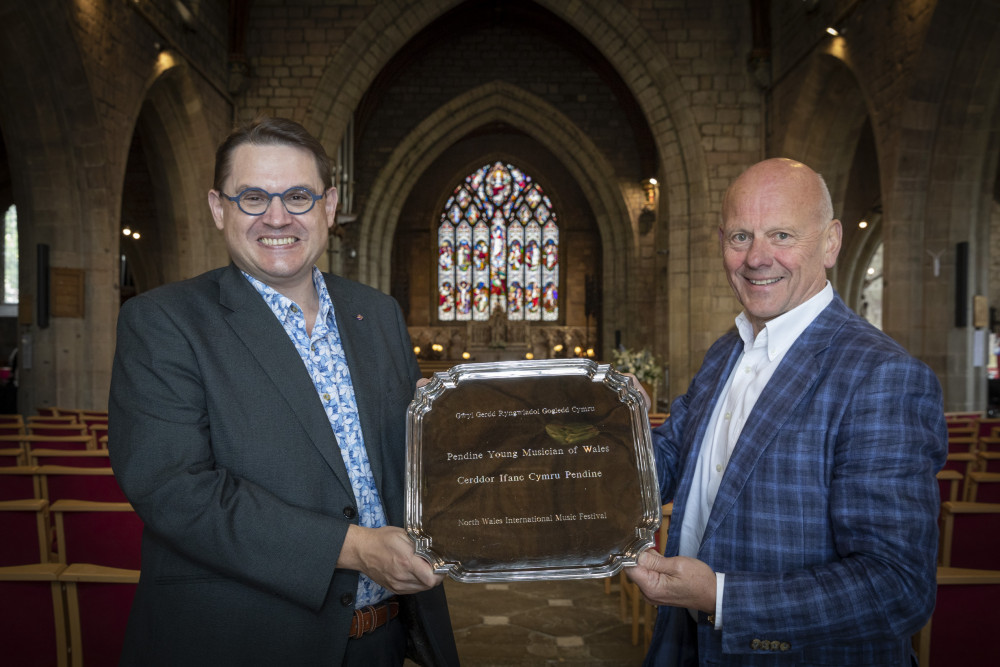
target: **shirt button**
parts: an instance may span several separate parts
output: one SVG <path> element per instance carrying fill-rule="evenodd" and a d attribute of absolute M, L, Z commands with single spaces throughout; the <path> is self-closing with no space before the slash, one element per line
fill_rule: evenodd
<path fill-rule="evenodd" d="M 725 421 L 726 420 L 730 420 L 732 416 L 730 412 L 726 412 L 724 416 Z"/>
<path fill-rule="evenodd" d="M 343 606 L 353 606 L 354 600 L 354 595 L 351 593 L 345 593 L 340 597 L 340 601 Z"/>
<path fill-rule="evenodd" d="M 723 468 L 722 464 L 717 464 L 716 467 L 716 471 L 718 472 L 722 472 Z"/>
<path fill-rule="evenodd" d="M 323 400 L 325 401 L 329 401 L 330 399 L 330 394 L 328 393 L 324 393 L 323 396 Z"/>
<path fill-rule="evenodd" d="M 293 304 L 290 308 L 291 311 L 295 313 L 299 312 L 297 306 Z"/>
<path fill-rule="evenodd" d="M 351 519 L 355 518 L 356 514 L 356 510 L 350 506 L 348 506 L 343 509 L 343 514 L 347 519 Z"/>

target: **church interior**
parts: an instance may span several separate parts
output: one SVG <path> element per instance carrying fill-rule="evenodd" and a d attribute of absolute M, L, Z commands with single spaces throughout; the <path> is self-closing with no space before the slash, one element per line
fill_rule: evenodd
<path fill-rule="evenodd" d="M 669 413 L 671 399 L 684 392 L 713 341 L 730 328 L 740 309 L 722 269 L 718 228 L 725 189 L 745 168 L 769 156 L 799 159 L 824 176 L 843 227 L 843 245 L 829 281 L 845 303 L 935 371 L 956 431 L 942 477 L 942 528 L 959 554 L 959 524 L 979 519 L 978 535 L 999 534 L 1000 483 L 993 419 L 1000 414 L 1000 342 L 1000 0 L 22 0 L 0 2 L 0 212 L 4 217 L 0 319 L 1 413 L 23 419 L 1 447 L 5 466 L 28 468 L 33 417 L 57 417 L 81 426 L 87 451 L 100 451 L 102 432 L 85 424 L 106 411 L 120 304 L 136 295 L 229 263 L 207 204 L 216 147 L 234 125 L 264 115 L 292 117 L 318 138 L 332 159 L 340 207 L 320 268 L 375 287 L 399 301 L 424 375 L 469 362 L 587 358 L 637 372 L 654 398 L 653 413 Z M 1000 595 L 1000 543 L 970 564 L 941 562 L 938 613 L 913 644 L 927 666 L 977 662 Z M 506 662 L 488 660 L 491 643 L 516 643 L 509 634 L 487 634 L 471 664 L 639 664 L 649 611 L 617 576 L 582 597 L 611 607 L 612 633 L 623 638 L 600 656 L 570 640 Z M 70 620 L 88 585 L 135 581 L 136 574 L 71 570 L 44 543 L 32 574 L 20 563 L 0 562 L 0 590 L 33 581 L 55 597 L 67 623 L 58 634 L 59 660 L 77 660 L 88 624 Z M 56 519 L 41 495 L 22 512 L 33 526 Z M 475 596 L 456 594 L 460 607 L 474 617 Z M 572 600 L 563 583 L 550 599 Z M 0 600 L 4 618 L 21 612 Z"/>

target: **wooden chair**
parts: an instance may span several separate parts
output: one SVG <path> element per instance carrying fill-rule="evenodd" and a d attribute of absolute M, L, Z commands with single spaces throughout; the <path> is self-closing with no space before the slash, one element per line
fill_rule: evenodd
<path fill-rule="evenodd" d="M 937 477 L 941 496 L 941 501 L 959 501 L 960 484 L 964 481 L 964 476 L 956 470 L 943 469 L 937 473 Z"/>
<path fill-rule="evenodd" d="M 47 436 L 90 436 L 90 432 L 85 424 L 74 423 L 58 424 L 42 424 L 28 423 L 27 430 L 28 434 Z"/>
<path fill-rule="evenodd" d="M 655 607 L 644 600 L 638 586 L 631 581 L 623 571 L 619 574 L 620 586 L 620 610 L 623 622 L 631 620 L 631 639 L 633 647 L 639 643 L 640 611 L 644 627 L 643 638 L 646 645 L 651 641 Z M 667 534 L 672 514 L 673 502 L 662 506 L 662 515 L 660 528 L 656 535 L 656 548 L 662 556 L 665 549 Z"/>
<path fill-rule="evenodd" d="M 930 620 L 912 639 L 920 667 L 947 667 L 958 664 L 967 667 L 991 666 L 997 664 L 997 651 L 995 638 L 991 631 L 1000 619 L 996 602 L 1000 595 L 1000 571 L 939 567 L 937 571 L 937 597 L 935 609 Z"/>
<path fill-rule="evenodd" d="M 7 447 L 0 446 L 0 466 L 22 466 L 27 464 L 27 458 L 23 446 Z"/>
<path fill-rule="evenodd" d="M 943 470 L 952 470 L 959 473 L 962 476 L 963 480 L 967 480 L 969 474 L 976 469 L 979 464 L 979 459 L 975 453 L 967 452 L 960 452 L 956 453 L 947 453 L 946 460 Z M 960 493 L 960 498 L 964 499 L 967 492 L 965 483 L 964 481 Z"/>
<path fill-rule="evenodd" d="M 77 450 L 97 450 L 96 441 L 92 435 L 67 435 L 59 436 L 27 434 L 25 435 L 0 435 L 0 447 L 9 448 L 20 447 L 24 452 L 25 457 L 29 459 L 32 450 L 37 448 L 48 449 Z"/>
<path fill-rule="evenodd" d="M 948 442 L 948 453 L 975 453 L 979 440 L 978 436 L 974 434 L 953 435 L 949 433 Z"/>
<path fill-rule="evenodd" d="M 103 567 L 97 565 L 76 563 L 65 567 L 58 579 L 65 586 L 71 663 L 72 667 L 82 667 L 86 665 L 117 665 L 123 645 L 128 616 L 140 574 L 139 570 Z"/>
<path fill-rule="evenodd" d="M 107 437 L 108 429 L 108 422 L 106 421 L 92 421 L 87 423 L 88 431 L 95 439 L 95 441 Z"/>
<path fill-rule="evenodd" d="M 0 435 L 16 435 L 23 434 L 25 430 L 24 420 L 20 414 L 0 414 Z"/>
<path fill-rule="evenodd" d="M 30 426 L 34 424 L 43 425 L 49 425 L 47 424 L 58 425 L 73 424 L 77 423 L 76 417 L 73 415 L 30 415 L 27 420 L 27 426 Z"/>
<path fill-rule="evenodd" d="M 0 650 L 4 664 L 19 667 L 66 667 L 69 661 L 64 599 L 59 576 L 66 569 L 66 565 L 55 563 L 0 567 L 0 626 L 3 630 L 3 641 Z"/>
<path fill-rule="evenodd" d="M 939 558 L 940 566 L 980 569 L 993 569 L 1000 570 L 1000 503 L 947 502 L 941 504 L 941 528 Z"/>
<path fill-rule="evenodd" d="M 55 521 L 58 563 L 87 563 L 117 568 L 140 569 L 141 540 L 143 524 L 129 503 L 114 503 L 68 500 L 60 500 L 52 504 L 51 513 Z"/>
<path fill-rule="evenodd" d="M 1000 427 L 1000 418 L 992 417 L 980 417 L 973 422 L 977 429 L 977 435 L 980 437 L 991 436 L 993 428 Z"/>
<path fill-rule="evenodd" d="M 31 499 L 0 501 L 0 566 L 8 566 L 49 562 L 48 530 L 48 503 L 43 499 L 29 498 Z"/>
<path fill-rule="evenodd" d="M 977 451 L 977 469 L 984 472 L 1000 473 L 1000 448 L 992 450 L 983 450 Z"/>
<path fill-rule="evenodd" d="M 47 466 L 34 467 L 40 481 L 39 485 L 41 496 L 51 503 L 64 499 L 79 500 L 88 500 L 102 502 L 128 502 L 117 483 L 110 467 L 58 466 Z"/>
<path fill-rule="evenodd" d="M 1000 473 L 995 473 L 978 471 L 974 471 L 970 473 L 967 483 L 967 495 L 966 500 L 969 502 L 992 503 L 1000 503 Z"/>
<path fill-rule="evenodd" d="M 42 498 L 36 466 L 2 466 L 0 470 L 0 500 L 16 500 L 36 498 Z"/>
<path fill-rule="evenodd" d="M 29 452 L 29 464 L 35 466 L 49 465 L 66 466 L 102 467 L 110 467 L 108 449 L 65 450 L 61 449 L 34 449 Z"/>

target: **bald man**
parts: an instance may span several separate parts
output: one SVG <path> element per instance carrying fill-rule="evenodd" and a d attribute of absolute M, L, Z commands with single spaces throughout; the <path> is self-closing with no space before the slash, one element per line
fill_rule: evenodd
<path fill-rule="evenodd" d="M 675 503 L 664 557 L 647 550 L 629 574 L 649 601 L 661 605 L 646 665 L 912 665 L 909 636 L 924 625 L 934 606 L 939 493 L 935 476 L 945 462 L 947 443 L 940 385 L 930 369 L 846 307 L 825 276 L 834 265 L 841 245 L 841 221 L 834 219 L 830 195 L 821 177 L 803 163 L 778 158 L 753 165 L 731 185 L 724 199 L 719 237 L 726 276 L 743 308 L 735 329 L 713 344 L 687 392 L 673 403 L 669 420 L 653 432 L 662 500 Z"/>

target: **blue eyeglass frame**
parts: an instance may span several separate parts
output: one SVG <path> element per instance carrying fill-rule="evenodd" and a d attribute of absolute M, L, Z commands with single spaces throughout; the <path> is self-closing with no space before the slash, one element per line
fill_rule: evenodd
<path fill-rule="evenodd" d="M 236 203 L 241 212 L 247 215 L 254 216 L 260 216 L 267 212 L 274 197 L 278 196 L 281 200 L 286 212 L 292 215 L 299 215 L 307 213 L 313 209 L 316 202 L 325 197 L 325 192 L 317 195 L 312 192 L 309 188 L 302 186 L 294 186 L 281 193 L 272 193 L 258 187 L 248 187 L 233 196 L 230 196 L 219 190 L 220 195 L 231 202 Z M 294 212 L 289 210 L 284 200 L 284 196 L 293 190 L 306 191 L 312 198 L 312 203 L 309 208 L 302 211 Z M 259 192 L 267 196 L 268 204 L 263 211 L 256 213 L 246 211 L 241 205 L 240 200 L 247 192 Z"/>

